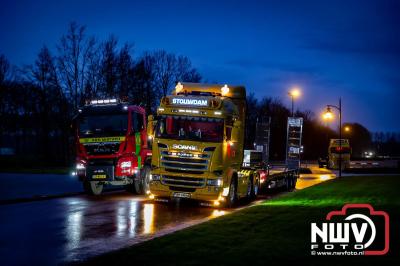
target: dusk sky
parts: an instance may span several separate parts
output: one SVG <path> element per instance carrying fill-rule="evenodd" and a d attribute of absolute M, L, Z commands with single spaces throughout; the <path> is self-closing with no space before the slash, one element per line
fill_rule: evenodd
<path fill-rule="evenodd" d="M 155 1 L 2 1 L 0 11 L 0 50 L 13 64 L 20 66 L 33 63 L 41 46 L 46 45 L 53 51 L 61 36 L 65 33 L 70 22 L 74 21 L 87 26 L 87 32 L 101 40 L 112 34 L 116 35 L 121 43 L 134 42 L 134 56 L 138 56 L 145 50 L 161 49 L 188 56 L 206 81 L 224 83 L 243 84 L 259 98 L 266 96 L 279 97 L 289 108 L 290 100 L 286 93 L 293 86 L 300 86 L 303 96 L 294 104 L 301 109 L 309 109 L 319 116 L 326 104 L 337 104 L 340 95 L 343 99 L 343 122 L 359 122 L 372 131 L 400 131 L 399 105 L 400 95 L 400 1 L 262 1 Z"/>

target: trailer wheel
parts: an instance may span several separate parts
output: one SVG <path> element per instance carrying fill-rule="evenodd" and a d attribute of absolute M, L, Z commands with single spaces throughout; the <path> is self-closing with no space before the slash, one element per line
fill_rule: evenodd
<path fill-rule="evenodd" d="M 102 192 L 103 188 L 103 184 L 98 181 L 84 181 L 83 183 L 83 187 L 85 192 L 90 195 L 100 195 Z"/>
<path fill-rule="evenodd" d="M 246 197 L 249 199 L 251 199 L 253 192 L 253 178 L 252 174 L 249 178 L 249 183 L 248 181 L 247 188 Z"/>
<path fill-rule="evenodd" d="M 260 188 L 260 183 L 259 178 L 252 178 L 251 185 L 250 199 L 252 200 L 256 199 L 256 198 L 258 195 Z"/>
<path fill-rule="evenodd" d="M 293 191 L 296 187 L 297 179 L 297 174 L 294 174 L 292 177 L 292 189 Z"/>
<path fill-rule="evenodd" d="M 288 191 L 292 191 L 293 189 L 293 180 L 292 175 L 289 175 L 289 173 L 286 177 L 286 190 Z"/>
<path fill-rule="evenodd" d="M 140 177 L 135 179 L 134 182 L 135 189 L 137 194 L 144 194 L 149 190 L 150 174 L 150 167 L 146 165 L 145 165 L 141 171 L 140 172 Z"/>
<path fill-rule="evenodd" d="M 229 192 L 227 199 L 226 206 L 229 208 L 235 207 L 237 203 L 238 198 L 237 195 L 237 181 L 236 177 L 233 177 L 230 185 Z"/>

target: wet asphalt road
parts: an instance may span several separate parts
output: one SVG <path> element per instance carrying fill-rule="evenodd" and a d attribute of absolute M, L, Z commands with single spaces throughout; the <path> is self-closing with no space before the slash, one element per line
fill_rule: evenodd
<path fill-rule="evenodd" d="M 183 204 L 178 202 L 172 204 L 154 203 L 146 200 L 142 197 L 132 195 L 125 192 L 106 193 L 99 197 L 78 196 L 34 202 L 13 204 L 0 206 L 1 225 L 0 230 L 0 251 L 1 265 L 53 265 L 82 260 L 89 257 L 137 243 L 211 219 L 228 213 L 233 210 L 221 210 L 199 206 L 195 204 Z M 331 179 L 335 176 L 324 169 L 313 168 L 313 174 L 302 175 L 297 184 L 297 190 Z"/>

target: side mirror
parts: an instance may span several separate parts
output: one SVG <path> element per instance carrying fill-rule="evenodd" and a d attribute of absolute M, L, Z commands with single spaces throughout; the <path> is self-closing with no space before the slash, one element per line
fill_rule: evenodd
<path fill-rule="evenodd" d="M 234 121 L 231 134 L 231 141 L 235 142 L 239 141 L 240 133 L 241 122 L 239 121 Z"/>
<path fill-rule="evenodd" d="M 148 147 L 152 147 L 152 145 L 154 137 L 154 131 L 155 123 L 158 121 L 154 120 L 154 115 L 150 115 L 148 116 L 147 127 L 147 133 Z"/>
<path fill-rule="evenodd" d="M 147 126 L 147 135 L 149 136 L 153 136 L 154 134 L 154 117 L 153 115 L 149 115 L 148 117 Z"/>

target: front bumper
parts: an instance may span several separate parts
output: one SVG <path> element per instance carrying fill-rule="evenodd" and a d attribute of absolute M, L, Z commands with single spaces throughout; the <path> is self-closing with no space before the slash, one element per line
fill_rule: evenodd
<path fill-rule="evenodd" d="M 163 184 L 159 181 L 150 181 L 150 190 L 151 194 L 155 197 L 162 198 L 176 198 L 176 195 L 179 195 L 179 193 L 184 193 L 190 196 L 186 198 L 202 201 L 212 201 L 221 200 L 222 193 L 223 191 L 223 187 L 207 186 L 197 188 L 179 187 L 177 186 L 173 187 Z"/>
<path fill-rule="evenodd" d="M 195 175 L 191 176 L 187 174 L 180 174 L 163 171 L 160 169 L 152 169 L 152 175 L 156 175 L 160 176 L 159 180 L 150 180 L 150 196 L 158 198 L 175 198 L 180 197 L 179 193 L 184 193 L 185 198 L 201 201 L 223 201 L 228 188 L 224 188 L 225 183 L 219 186 L 215 185 L 207 185 L 207 179 L 216 179 L 219 177 L 207 172 L 203 175 Z M 175 178 L 180 180 L 172 180 Z"/>

